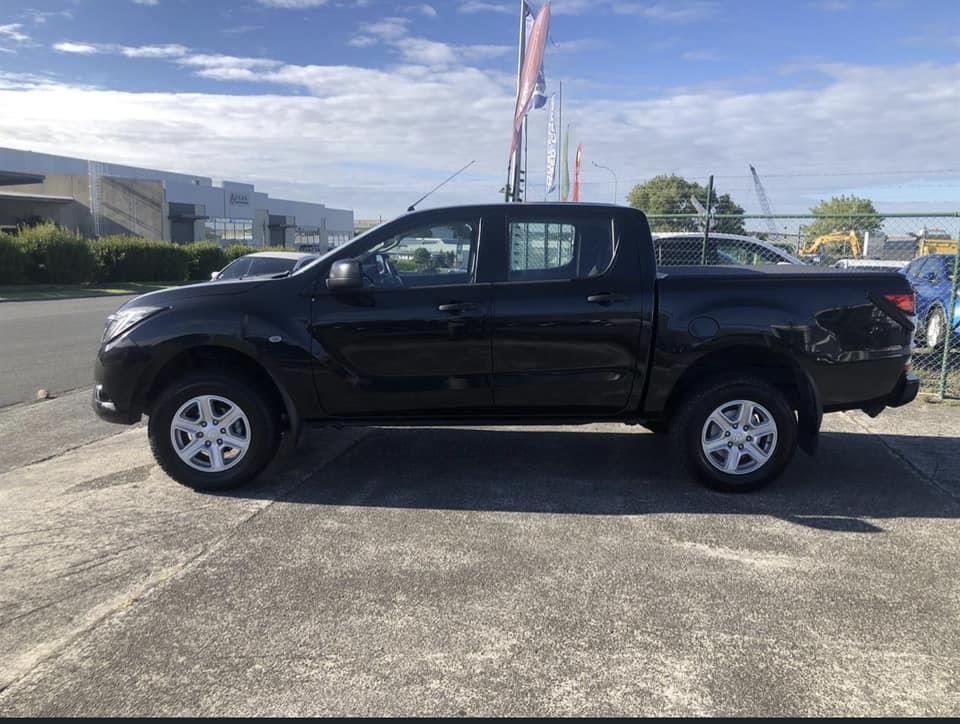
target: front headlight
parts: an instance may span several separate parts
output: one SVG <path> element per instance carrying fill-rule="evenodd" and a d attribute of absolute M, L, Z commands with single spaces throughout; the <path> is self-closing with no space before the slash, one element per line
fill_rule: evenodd
<path fill-rule="evenodd" d="M 124 334 L 145 319 L 169 308 L 167 307 L 156 307 L 147 306 L 123 309 L 109 316 L 102 336 L 101 345 L 109 342 Z"/>

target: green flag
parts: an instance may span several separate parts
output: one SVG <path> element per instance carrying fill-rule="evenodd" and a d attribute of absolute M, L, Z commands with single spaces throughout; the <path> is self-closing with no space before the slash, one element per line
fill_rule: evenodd
<path fill-rule="evenodd" d="M 569 124 L 564 137 L 562 152 L 562 170 L 560 190 L 561 201 L 567 201 L 570 193 L 570 180 L 568 152 L 569 150 Z"/>

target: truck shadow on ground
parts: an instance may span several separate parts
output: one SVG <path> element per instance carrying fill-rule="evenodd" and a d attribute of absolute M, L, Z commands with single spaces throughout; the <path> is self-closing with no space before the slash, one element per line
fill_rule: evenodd
<path fill-rule="evenodd" d="M 665 437 L 637 432 L 625 427 L 622 432 L 464 429 L 375 429 L 351 449 L 280 498 L 292 504 L 586 515 L 624 515 L 680 513 L 768 515 L 808 527 L 850 533 L 882 533 L 882 519 L 907 517 L 960 518 L 960 501 L 928 481 L 872 434 L 823 433 L 816 458 L 799 451 L 785 474 L 766 489 L 752 494 L 720 494 L 703 488 L 680 471 Z M 259 486 L 231 494 L 258 497 Z M 941 438 L 929 438 L 930 445 L 949 442 Z M 926 445 L 927 439 L 912 438 L 914 445 Z M 314 441 L 322 441 L 322 430 Z"/>

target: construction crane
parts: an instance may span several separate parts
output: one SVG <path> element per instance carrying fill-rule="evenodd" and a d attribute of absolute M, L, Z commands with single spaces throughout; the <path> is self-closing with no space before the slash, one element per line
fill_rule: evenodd
<path fill-rule="evenodd" d="M 779 232 L 773 220 L 771 207 L 765 191 L 758 174 L 754 166 L 749 165 L 750 170 L 752 175 L 757 195 L 763 212 L 767 218 L 766 220 L 769 232 L 773 235 L 778 235 Z"/>

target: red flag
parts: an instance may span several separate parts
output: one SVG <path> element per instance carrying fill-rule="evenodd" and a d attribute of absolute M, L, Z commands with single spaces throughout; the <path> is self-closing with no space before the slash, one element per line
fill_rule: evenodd
<path fill-rule="evenodd" d="M 579 143 L 577 148 L 575 160 L 575 174 L 572 197 L 573 202 L 580 202 L 580 179 L 582 163 L 583 144 Z"/>
<path fill-rule="evenodd" d="M 513 134 L 510 153 L 513 154 L 519 141 L 523 120 L 531 105 L 536 90 L 538 77 L 541 72 L 551 16 L 550 4 L 548 1 L 541 9 L 530 32 L 518 89 L 513 126 Z"/>

